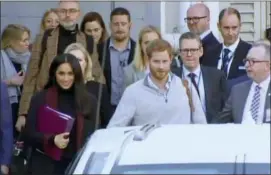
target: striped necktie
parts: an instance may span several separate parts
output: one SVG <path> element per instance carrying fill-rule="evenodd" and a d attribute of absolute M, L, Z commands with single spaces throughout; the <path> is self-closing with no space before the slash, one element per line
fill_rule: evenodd
<path fill-rule="evenodd" d="M 224 53 L 223 54 L 222 61 L 222 65 L 221 69 L 225 74 L 227 77 L 228 71 L 228 65 L 230 61 L 229 53 L 232 52 L 228 49 L 226 47 L 223 51 Z"/>
<path fill-rule="evenodd" d="M 260 91 L 261 87 L 258 85 L 255 87 L 254 94 L 251 105 L 250 109 L 252 117 L 256 122 L 257 120 L 259 111 L 260 103 Z"/>

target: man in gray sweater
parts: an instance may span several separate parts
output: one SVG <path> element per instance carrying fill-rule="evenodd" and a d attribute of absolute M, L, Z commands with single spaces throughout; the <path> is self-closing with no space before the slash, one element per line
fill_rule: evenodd
<path fill-rule="evenodd" d="M 119 127 L 141 125 L 149 123 L 172 124 L 179 124 L 202 123 L 206 124 L 206 119 L 203 111 L 193 107 L 193 105 L 200 105 L 199 98 L 188 96 L 190 93 L 185 87 L 181 79 L 170 72 L 170 67 L 172 60 L 172 46 L 165 40 L 158 39 L 153 41 L 148 45 L 146 50 L 149 61 L 149 65 L 150 73 L 143 79 L 127 87 L 118 105 L 116 110 L 107 127 L 107 128 L 114 127 Z M 194 88 L 191 93 L 196 93 Z"/>

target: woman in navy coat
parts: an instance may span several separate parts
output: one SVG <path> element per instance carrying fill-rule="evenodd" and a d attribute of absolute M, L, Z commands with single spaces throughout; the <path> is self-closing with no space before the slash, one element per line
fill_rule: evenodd
<path fill-rule="evenodd" d="M 5 83 L 1 82 L 1 102 L 0 129 L 0 160 L 1 170 L 1 174 L 9 174 L 9 167 L 11 163 L 12 154 L 13 146 L 13 129 L 12 112 L 9 100 L 7 89 L 7 87 Z"/>

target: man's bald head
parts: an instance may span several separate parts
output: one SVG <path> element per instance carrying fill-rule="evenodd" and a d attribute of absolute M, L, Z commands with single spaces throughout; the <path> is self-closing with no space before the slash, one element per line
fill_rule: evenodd
<path fill-rule="evenodd" d="M 187 10 L 187 16 L 186 21 L 188 25 L 190 32 L 197 33 L 195 34 L 200 35 L 206 31 L 210 29 L 210 22 L 209 24 L 210 18 L 210 11 L 208 7 L 204 4 L 202 3 L 198 3 L 193 5 Z"/>
<path fill-rule="evenodd" d="M 208 19 L 210 16 L 210 11 L 208 7 L 203 3 L 197 3 L 189 7 L 189 9 L 187 11 L 188 14 L 188 11 L 197 12 L 199 12 L 197 13 L 202 15 L 200 16 L 207 16 Z"/>

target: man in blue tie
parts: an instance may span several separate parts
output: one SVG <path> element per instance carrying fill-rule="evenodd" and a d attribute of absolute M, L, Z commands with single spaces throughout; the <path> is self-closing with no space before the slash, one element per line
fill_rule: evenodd
<path fill-rule="evenodd" d="M 240 12 L 234 8 L 230 7 L 222 10 L 219 15 L 218 28 L 220 32 L 223 39 L 223 43 L 217 45 L 207 51 L 204 55 L 202 59 L 202 65 L 210 67 L 215 67 L 220 70 L 223 71 L 229 81 L 230 80 L 245 75 L 246 73 L 243 61 L 247 54 L 249 49 L 250 49 L 252 45 L 242 40 L 240 36 L 241 24 L 242 26 L 241 16 Z"/>
<path fill-rule="evenodd" d="M 11 162 L 13 146 L 13 127 L 11 106 L 10 106 L 8 94 L 7 87 L 5 83 L 1 82 L 1 107 L 0 126 L 0 160 L 1 170 L 1 174 L 9 174 L 9 166 Z"/>
<path fill-rule="evenodd" d="M 238 84 L 233 87 L 229 98 L 223 110 L 219 116 L 212 122 L 219 123 L 226 123 L 230 122 L 246 124 L 255 124 L 270 123 L 270 99 L 271 95 L 270 90 L 270 58 L 271 60 L 270 52 L 271 48 L 269 44 L 261 42 L 256 42 L 249 51 L 246 59 L 244 59 L 245 68 L 248 76 L 251 80 L 246 81 L 242 83 Z"/>

